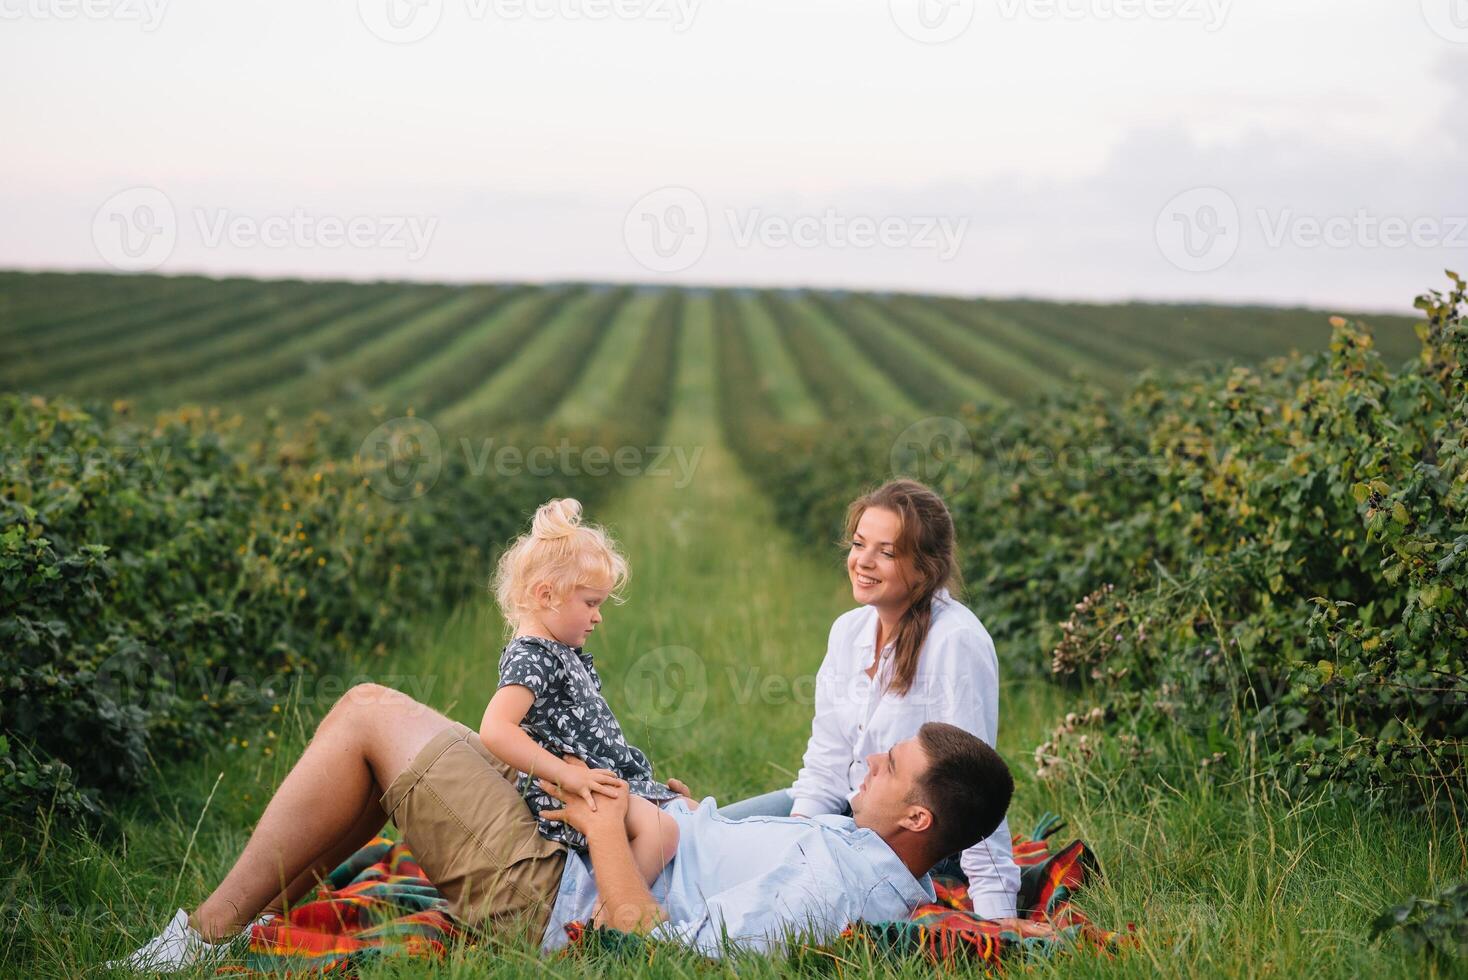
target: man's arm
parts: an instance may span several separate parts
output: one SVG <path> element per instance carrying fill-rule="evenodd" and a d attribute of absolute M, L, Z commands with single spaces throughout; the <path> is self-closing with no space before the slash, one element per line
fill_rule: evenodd
<path fill-rule="evenodd" d="M 595 925 L 608 926 L 626 932 L 646 933 L 668 918 L 666 913 L 653 897 L 634 862 L 626 827 L 626 819 L 629 803 L 626 784 L 622 783 L 615 795 L 605 798 L 596 811 L 592 810 L 584 799 L 560 792 L 560 787 L 541 782 L 542 789 L 562 802 L 562 810 L 542 811 L 541 817 L 566 822 L 585 835 L 600 901 L 593 920 Z M 571 766 L 586 765 L 581 760 L 568 756 L 565 761 Z"/>

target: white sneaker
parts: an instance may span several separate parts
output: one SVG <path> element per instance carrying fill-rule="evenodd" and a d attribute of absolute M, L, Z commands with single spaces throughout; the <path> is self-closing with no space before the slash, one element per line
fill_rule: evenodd
<path fill-rule="evenodd" d="M 105 966 L 109 969 L 130 969 L 140 972 L 171 972 L 202 964 L 207 964 L 222 958 L 239 937 L 217 943 L 207 943 L 198 932 L 188 924 L 188 913 L 181 907 L 170 923 L 160 934 L 126 958 L 107 962 Z"/>

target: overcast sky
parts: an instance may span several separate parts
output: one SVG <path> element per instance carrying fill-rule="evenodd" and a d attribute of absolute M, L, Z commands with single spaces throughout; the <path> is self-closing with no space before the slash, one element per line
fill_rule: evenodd
<path fill-rule="evenodd" d="M 569 280 L 801 285 L 1074 298 L 1299 302 L 1341 309 L 1404 309 L 1448 267 L 1468 270 L 1468 0 L 456 0 L 0 0 L 0 208 L 0 266 L 443 280 Z"/>

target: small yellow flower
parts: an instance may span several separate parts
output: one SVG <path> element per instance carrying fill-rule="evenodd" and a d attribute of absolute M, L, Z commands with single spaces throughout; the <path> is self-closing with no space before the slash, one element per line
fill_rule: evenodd
<path fill-rule="evenodd" d="M 318 557 L 317 562 L 318 566 L 324 566 L 326 563 L 326 557 Z"/>
<path fill-rule="evenodd" d="M 282 509 L 289 512 L 292 508 L 290 501 L 283 501 L 282 505 Z"/>
<path fill-rule="evenodd" d="M 280 704 L 274 704 L 271 709 L 273 713 L 280 713 L 281 709 Z"/>

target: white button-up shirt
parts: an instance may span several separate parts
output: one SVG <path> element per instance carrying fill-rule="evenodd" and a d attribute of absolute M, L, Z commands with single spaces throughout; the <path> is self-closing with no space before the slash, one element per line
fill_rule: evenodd
<path fill-rule="evenodd" d="M 912 688 L 902 697 L 883 690 L 892 665 L 893 644 L 886 643 L 875 679 L 865 672 L 873 663 L 878 615 L 874 606 L 861 606 L 840 616 L 831 628 L 826 656 L 817 674 L 815 716 L 802 767 L 791 789 L 794 813 L 806 815 L 837 813 L 855 796 L 866 774 L 866 757 L 915 735 L 923 723 L 937 720 L 958 726 L 993 746 L 997 739 L 998 693 L 997 659 L 991 638 L 977 616 L 943 589 L 934 596 L 930 629 L 922 648 Z M 1019 879 L 1006 818 L 992 835 L 965 851 L 960 860 L 977 914 L 990 918 L 1015 915 Z"/>

